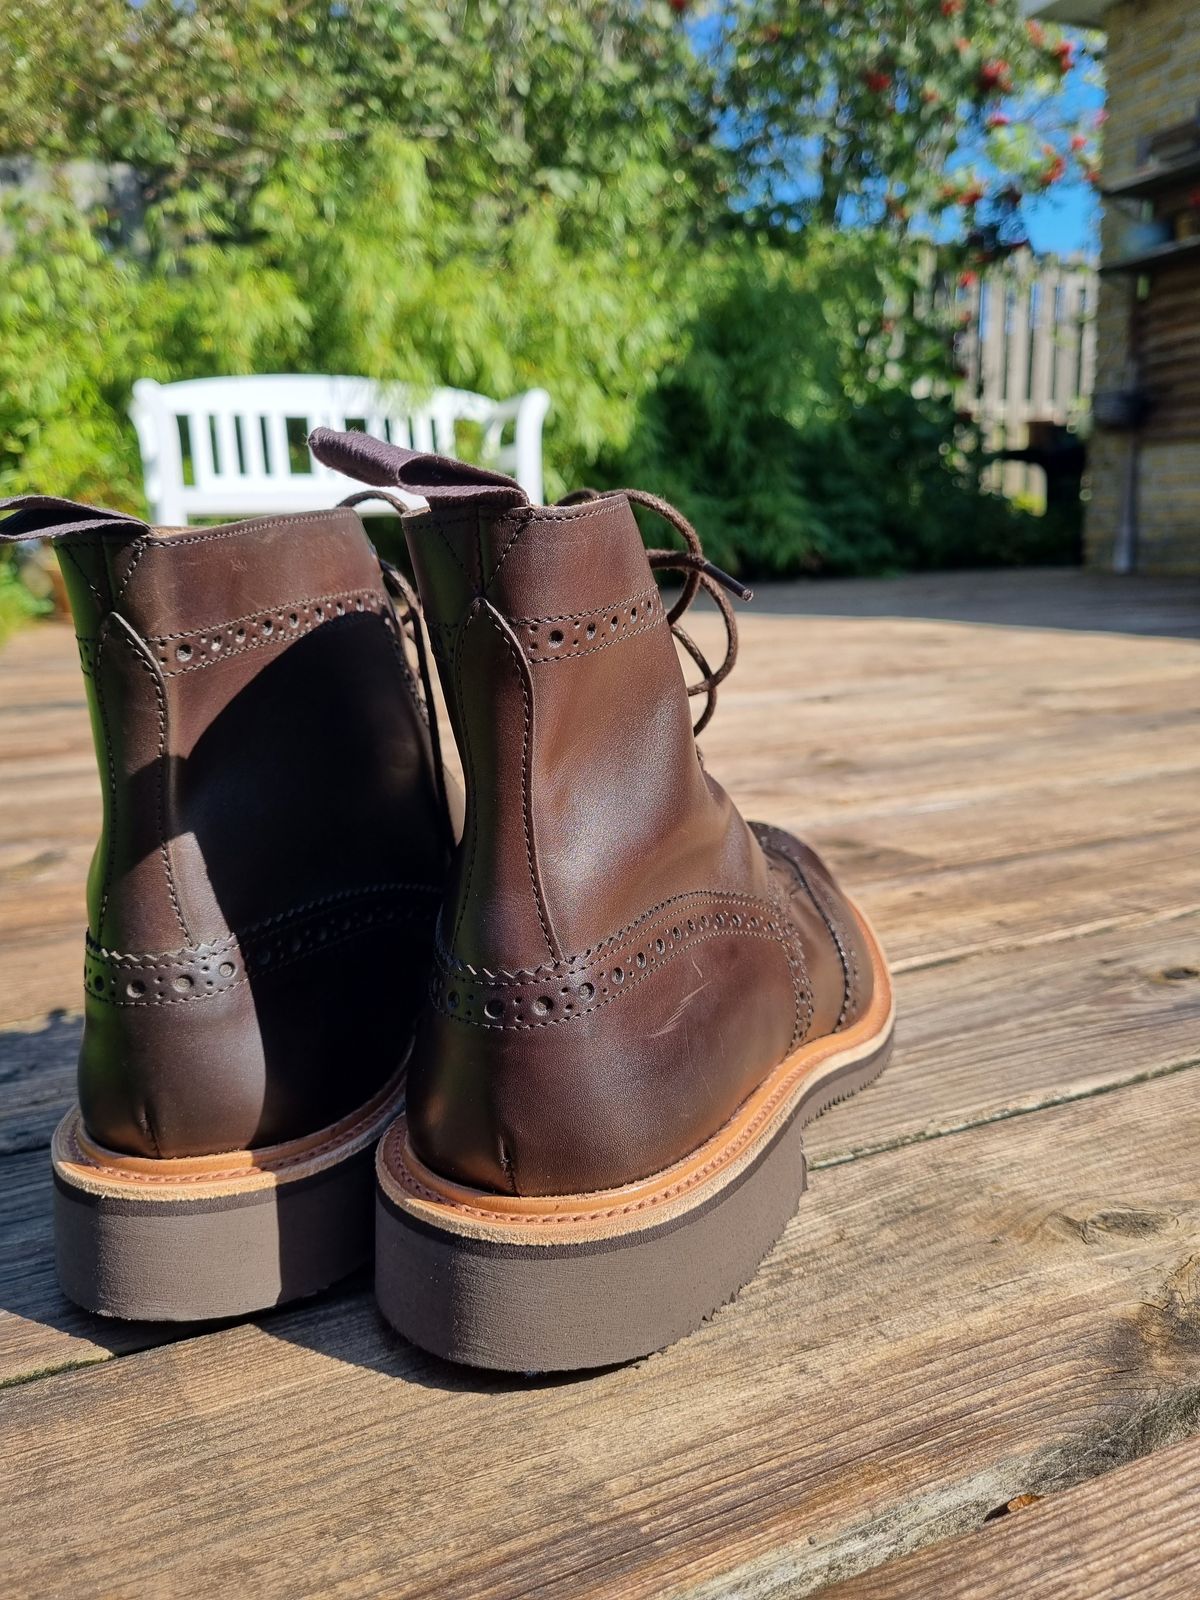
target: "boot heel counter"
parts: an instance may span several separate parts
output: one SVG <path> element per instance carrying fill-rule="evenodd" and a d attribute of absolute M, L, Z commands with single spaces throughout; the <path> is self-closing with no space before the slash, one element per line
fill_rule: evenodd
<path fill-rule="evenodd" d="M 409 1083 L 407 1124 L 416 1154 L 435 1172 L 482 1189 L 523 1194 L 576 1193 L 612 1188 L 661 1170 L 731 1116 L 761 1074 L 763 1063 L 776 1064 L 808 1032 L 813 1012 L 803 963 L 789 927 L 772 902 L 751 896 L 698 890 L 657 907 L 595 949 L 533 971 L 479 972 L 439 957 L 416 1045 Z M 731 994 L 756 997 L 750 1010 L 730 1007 Z M 693 1082 L 701 1092 L 680 1091 Z"/>
<path fill-rule="evenodd" d="M 129 569 L 136 563 L 136 545 L 80 537 L 61 541 L 57 553 L 73 615 L 101 789 L 101 823 L 87 882 L 88 929 L 84 962 L 84 1027 L 77 1074 L 78 1096 L 89 1130 L 102 1142 L 122 1151 L 153 1156 L 160 1154 L 150 1095 L 153 1048 L 142 1011 L 133 1004 L 146 979 L 133 966 L 156 958 L 137 953 L 177 949 L 188 945 L 187 929 L 171 869 L 167 831 L 166 694 L 157 666 L 138 633 L 114 606 L 121 588 L 113 582 L 111 563 L 115 560 Z"/>
<path fill-rule="evenodd" d="M 167 694 L 158 666 L 142 638 L 118 611 L 105 617 L 98 635 L 91 688 L 95 705 L 93 724 L 104 798 L 103 821 L 89 891 L 89 926 L 99 947 L 113 950 L 159 951 L 188 945 L 191 936 L 171 857 L 172 817 Z"/>
<path fill-rule="evenodd" d="M 263 1069 L 257 1045 L 255 1007 L 244 976 L 229 980 L 205 980 L 202 973 L 232 966 L 226 954 L 201 947 L 160 956 L 101 953 L 88 941 L 85 978 L 85 1016 L 78 1075 L 78 1096 L 85 1127 L 98 1143 L 122 1153 L 158 1157 L 197 1155 L 250 1144 L 262 1114 Z M 189 1125 L 205 1129 L 199 1142 L 180 1135 Z"/>
<path fill-rule="evenodd" d="M 84 536 L 65 539 L 55 548 L 73 616 L 101 788 L 102 818 L 88 879 L 88 925 L 92 939 L 102 948 L 145 950 L 166 949 L 187 941 L 187 929 L 174 883 L 168 851 L 167 702 L 165 684 L 147 643 L 118 607 L 128 578 L 113 579 L 116 568 L 128 573 L 135 569 L 142 540 L 107 540 Z"/>
<path fill-rule="evenodd" d="M 79 1098 L 88 1130 L 98 1141 L 134 1155 L 187 1156 L 288 1141 L 334 1123 L 390 1081 L 403 1059 L 425 967 L 446 849 L 421 713 L 375 557 L 356 516 L 343 511 L 145 537 L 140 550 L 77 551 L 64 559 L 81 646 L 104 802 L 103 824 L 90 878 L 84 1033 L 79 1066 Z"/>

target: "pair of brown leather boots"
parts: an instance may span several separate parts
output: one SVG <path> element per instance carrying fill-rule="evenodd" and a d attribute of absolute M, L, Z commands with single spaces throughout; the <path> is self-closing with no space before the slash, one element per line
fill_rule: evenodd
<path fill-rule="evenodd" d="M 377 488 L 400 485 L 429 502 L 403 519 L 424 617 L 467 782 L 464 820 L 443 778 L 417 599 L 377 559 L 352 508 L 212 528 L 154 529 L 125 516 L 34 495 L 4 503 L 0 539 L 54 538 L 75 616 L 104 793 L 104 824 L 91 871 L 79 1101 L 53 1139 L 58 1267 L 64 1291 L 86 1308 L 136 1319 L 228 1317 L 317 1291 L 364 1261 L 376 1234 L 378 1299 L 387 1318 L 417 1344 L 456 1361 L 515 1370 L 582 1368 L 635 1358 L 679 1338 L 738 1290 L 784 1227 L 805 1184 L 802 1123 L 879 1073 L 891 1044 L 892 991 L 877 940 L 813 853 L 778 829 L 745 823 L 699 760 L 675 636 L 701 668 L 706 720 L 732 655 L 714 672 L 677 621 L 702 586 L 729 612 L 723 584 L 683 520 L 649 497 L 616 492 L 538 508 L 508 478 L 325 429 L 310 441 L 317 458 Z M 646 552 L 630 500 L 662 510 L 686 536 L 684 552 Z M 683 574 L 682 596 L 666 610 L 653 572 L 672 565 Z"/>

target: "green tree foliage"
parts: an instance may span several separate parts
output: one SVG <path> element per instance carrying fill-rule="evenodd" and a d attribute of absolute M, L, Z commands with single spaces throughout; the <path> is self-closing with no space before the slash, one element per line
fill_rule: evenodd
<path fill-rule="evenodd" d="M 1059 92 L 1079 50 L 1075 41 L 1024 17 L 1021 6 L 994 0 L 743 0 L 724 11 L 718 51 L 724 63 L 723 94 L 742 131 L 737 154 L 743 183 L 763 217 L 783 226 L 809 220 L 881 229 L 904 236 L 948 212 L 993 249 L 1022 242 L 1021 203 L 1060 182 L 1073 165 L 1091 180 L 1097 171 L 1092 139 L 1065 110 Z"/>
<path fill-rule="evenodd" d="M 978 492 L 978 464 L 959 447 L 950 399 L 916 399 L 902 375 L 889 373 L 881 352 L 858 332 L 873 318 L 888 271 L 876 239 L 827 233 L 813 236 L 801 260 L 759 250 L 724 264 L 654 387 L 644 396 L 628 448 L 600 466 L 606 482 L 650 483 L 696 522 L 712 560 L 735 571 L 773 576 L 803 571 L 852 574 L 893 572 L 912 568 L 967 567 L 1067 559 L 1072 529 L 1015 510 L 1004 498 Z"/>
<path fill-rule="evenodd" d="M 944 415 L 905 403 L 905 374 L 884 375 L 881 307 L 904 279 L 908 261 L 890 197 L 913 188 L 913 171 L 931 160 L 911 88 L 876 99 L 881 130 L 868 148 L 871 102 L 854 89 L 859 149 L 831 137 L 827 179 L 847 200 L 790 209 L 781 201 L 785 152 L 810 139 L 814 89 L 801 57 L 811 39 L 837 36 L 838 82 L 857 83 L 859 43 L 818 0 L 733 4 L 696 26 L 681 0 L 140 0 L 9 0 L 0 17 L 7 92 L 0 102 L 0 156 L 29 161 L 33 184 L 0 192 L 0 493 L 35 486 L 139 508 L 141 470 L 125 410 L 132 380 L 257 371 L 357 372 L 426 387 L 446 382 L 501 395 L 541 383 L 555 396 L 548 440 L 549 489 L 634 475 L 695 511 L 729 563 L 768 570 L 876 568 L 938 558 L 917 525 L 926 511 L 963 527 L 962 496 L 973 494 Z M 967 0 L 1009 52 L 1012 78 L 1045 78 L 1042 45 L 1017 53 L 1018 0 Z M 891 40 L 885 19 L 914 11 L 902 0 L 871 5 L 877 41 Z M 889 452 L 901 479 L 879 491 L 879 453 Z M 889 75 L 917 74 L 887 42 Z"/>

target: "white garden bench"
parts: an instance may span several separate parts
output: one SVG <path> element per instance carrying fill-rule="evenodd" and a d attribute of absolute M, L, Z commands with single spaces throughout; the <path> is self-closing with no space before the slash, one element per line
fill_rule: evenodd
<path fill-rule="evenodd" d="M 357 428 L 398 445 L 456 455 L 456 425 L 466 421 L 482 431 L 477 445 L 485 463 L 514 475 L 535 505 L 542 502 L 542 425 L 551 400 L 545 390 L 533 389 L 503 402 L 449 387 L 418 393 L 399 385 L 346 376 L 273 375 L 197 379 L 164 385 L 144 378 L 134 384 L 130 413 L 137 430 L 152 521 L 164 526 L 184 526 L 190 517 L 283 513 L 327 508 L 353 489 L 343 477 L 313 460 L 304 441 L 314 427 Z M 415 506 L 424 502 L 405 496 Z"/>

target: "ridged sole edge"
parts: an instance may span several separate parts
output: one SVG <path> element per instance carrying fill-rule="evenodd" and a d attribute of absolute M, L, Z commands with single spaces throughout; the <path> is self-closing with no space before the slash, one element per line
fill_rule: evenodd
<path fill-rule="evenodd" d="M 240 1316 L 317 1293 L 370 1260 L 373 1225 L 373 1151 L 380 1134 L 403 1104 L 403 1078 L 366 1107 L 333 1127 L 290 1146 L 236 1153 L 237 1172 L 185 1174 L 182 1170 L 205 1162 L 129 1162 L 129 1172 L 102 1158 L 82 1135 L 79 1109 L 66 1114 L 52 1142 L 56 1267 L 62 1292 L 84 1309 L 105 1316 L 130 1320 L 196 1322 Z"/>
<path fill-rule="evenodd" d="M 806 1186 L 803 1125 L 879 1076 L 890 1057 L 894 1020 L 889 977 L 878 944 L 863 918 L 875 966 L 880 1009 L 868 1033 L 827 1054 L 807 1079 L 803 1074 L 759 1132 L 712 1174 L 686 1183 L 664 1173 L 660 1201 L 569 1211 L 561 1222 L 551 1214 L 499 1216 L 495 1197 L 479 1196 L 480 1205 L 438 1206 L 411 1171 L 396 1172 L 404 1150 L 402 1123 L 382 1142 L 377 1160 L 376 1295 L 384 1316 L 405 1338 L 438 1356 L 475 1367 L 530 1373 L 587 1369 L 622 1363 L 653 1353 L 691 1332 L 744 1287 L 787 1225 Z M 804 1049 L 773 1074 L 784 1080 Z M 585 1198 L 603 1202 L 622 1191 Z"/>

